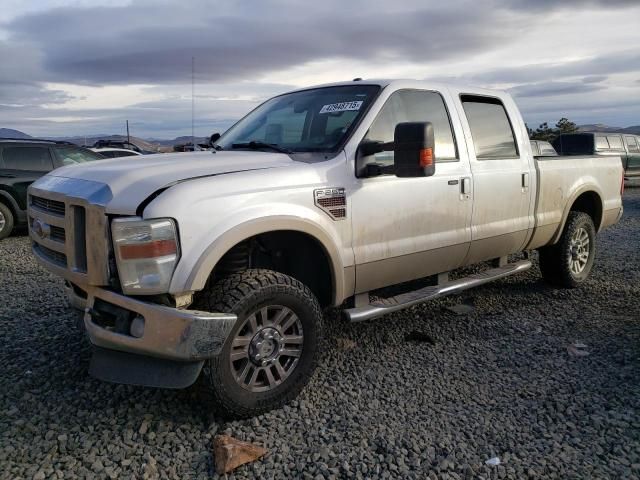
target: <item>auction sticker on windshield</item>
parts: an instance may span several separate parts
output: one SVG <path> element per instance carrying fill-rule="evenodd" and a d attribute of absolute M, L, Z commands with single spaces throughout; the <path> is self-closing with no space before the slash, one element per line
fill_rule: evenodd
<path fill-rule="evenodd" d="M 360 109 L 364 101 L 352 101 L 350 102 L 344 102 L 324 105 L 319 112 L 320 114 L 347 111 L 356 111 Z"/>

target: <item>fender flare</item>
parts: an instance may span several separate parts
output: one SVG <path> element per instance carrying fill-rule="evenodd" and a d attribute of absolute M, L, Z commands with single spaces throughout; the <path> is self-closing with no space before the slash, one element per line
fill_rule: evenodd
<path fill-rule="evenodd" d="M 332 280 L 332 303 L 341 302 L 345 297 L 344 265 L 338 249 L 331 236 L 322 228 L 315 223 L 300 217 L 281 215 L 276 215 L 253 219 L 237 225 L 215 239 L 198 258 L 193 269 L 187 279 L 185 290 L 195 291 L 202 290 L 215 266 L 222 257 L 226 253 L 234 246 L 247 239 L 263 233 L 286 230 L 304 233 L 315 239 L 323 249 L 329 260 Z"/>
<path fill-rule="evenodd" d="M 601 190 L 594 184 L 586 184 L 577 189 L 566 202 L 563 213 L 562 218 L 557 230 L 549 243 L 551 245 L 558 242 L 563 231 L 571 208 L 579 196 L 585 193 L 592 192 L 596 194 L 599 198 L 601 211 L 604 212 L 603 195 Z M 602 223 L 602 218 L 599 225 L 596 225 L 596 232 L 598 232 Z"/>

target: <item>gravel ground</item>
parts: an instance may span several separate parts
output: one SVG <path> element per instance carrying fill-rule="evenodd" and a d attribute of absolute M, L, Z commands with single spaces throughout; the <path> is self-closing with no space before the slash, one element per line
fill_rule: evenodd
<path fill-rule="evenodd" d="M 74 326 L 74 316 L 65 305 L 60 281 L 34 264 L 25 237 L 12 237 L 0 243 L 0 478 L 215 478 L 211 450 L 212 436 L 222 432 L 266 446 L 271 452 L 266 458 L 237 470 L 230 478 L 492 478 L 640 478 L 640 255 L 640 187 L 625 191 L 625 215 L 620 224 L 599 236 L 597 262 L 590 281 L 578 291 L 554 290 L 541 282 L 538 267 L 522 275 L 365 324 L 343 325 L 334 311 L 327 313 L 329 326 L 326 353 L 313 380 L 296 402 L 281 410 L 246 421 L 224 422 L 198 402 L 195 390 L 167 391 L 101 383 L 87 376 L 89 349 Z M 571 356 L 566 347 L 577 341 L 584 343 L 589 356 Z M 445 308 L 462 303 L 474 305 L 472 312 L 458 316 Z M 485 459 L 500 457 L 500 466 L 486 466 Z"/>

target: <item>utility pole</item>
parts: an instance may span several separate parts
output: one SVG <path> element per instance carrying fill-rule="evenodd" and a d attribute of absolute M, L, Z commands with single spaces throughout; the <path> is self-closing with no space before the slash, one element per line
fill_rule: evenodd
<path fill-rule="evenodd" d="M 130 143 L 130 139 L 129 128 L 129 123 L 127 118 L 126 123 L 127 139 L 127 143 L 131 144 Z"/>
<path fill-rule="evenodd" d="M 194 95 L 195 89 L 195 58 L 196 57 L 192 56 L 192 117 L 191 121 L 192 137 L 192 143 L 193 151 L 196 151 L 195 142 L 194 126 L 195 108 L 195 99 Z"/>

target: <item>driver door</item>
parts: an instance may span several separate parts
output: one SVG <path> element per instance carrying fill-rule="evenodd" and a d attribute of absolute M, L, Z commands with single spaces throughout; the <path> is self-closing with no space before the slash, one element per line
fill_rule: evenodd
<path fill-rule="evenodd" d="M 461 191 L 465 179 L 471 179 L 466 151 L 459 151 L 455 141 L 456 135 L 463 139 L 459 124 L 454 129 L 441 92 L 408 89 L 397 91 L 391 94 L 364 139 L 386 142 L 392 142 L 396 123 L 412 121 L 430 121 L 434 126 L 436 167 L 435 176 L 403 179 L 390 174 L 366 178 L 363 166 L 369 163 L 393 165 L 393 152 L 383 152 L 357 159 L 359 178 L 351 198 L 353 241 L 356 269 L 356 294 L 458 268 L 467 254 L 471 239 L 471 215 L 472 203 L 470 193 Z"/>

